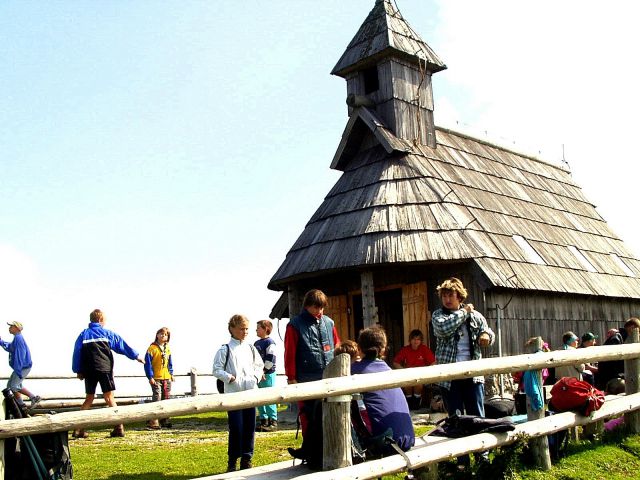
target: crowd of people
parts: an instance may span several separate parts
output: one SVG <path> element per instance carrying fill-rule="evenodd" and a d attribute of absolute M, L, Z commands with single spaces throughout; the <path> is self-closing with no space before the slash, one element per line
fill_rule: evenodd
<path fill-rule="evenodd" d="M 411 368 L 481 359 L 483 348 L 493 344 L 496 336 L 472 303 L 465 303 L 467 291 L 459 279 L 452 277 L 441 283 L 436 289 L 442 305 L 432 313 L 431 324 L 436 346 L 434 353 L 424 342 L 424 333 L 417 328 L 410 332 L 408 341 L 387 364 L 388 345 L 385 330 L 375 326 L 363 329 L 356 340 L 341 341 L 333 320 L 323 313 L 329 302 L 323 291 L 315 289 L 305 293 L 301 312 L 288 322 L 284 340 L 284 368 L 288 385 L 321 380 L 323 373 L 336 354 L 349 354 L 352 375 L 389 371 L 393 368 Z M 92 408 L 98 383 L 107 406 L 115 407 L 114 352 L 142 364 L 151 389 L 152 402 L 169 399 L 174 378 L 172 357 L 169 345 L 171 334 L 167 327 L 159 328 L 144 356 L 128 345 L 121 336 L 105 327 L 105 315 L 97 308 L 90 313 L 90 324 L 78 336 L 73 349 L 72 370 L 84 382 L 86 395 L 81 410 Z M 223 394 L 275 386 L 276 358 L 275 342 L 270 336 L 274 327 L 269 320 L 259 320 L 256 325 L 257 342 L 247 342 L 251 323 L 244 315 L 235 314 L 228 321 L 229 341 L 218 348 L 213 361 L 213 374 L 222 384 Z M 426 404 L 423 385 L 364 392 L 358 405 L 371 438 L 387 436 L 396 449 L 409 450 L 415 441 L 410 411 Z M 229 434 L 227 471 L 251 468 L 256 431 L 275 431 L 278 427 L 277 404 L 228 411 Z M 0 346 L 9 353 L 9 364 L 12 370 L 7 386 L 23 409 L 32 410 L 42 398 L 22 385 L 32 367 L 30 351 L 22 334 L 23 326 L 19 321 L 8 322 L 13 341 L 0 340 Z M 438 382 L 447 415 L 465 414 L 484 417 L 484 376 Z M 603 389 L 613 382 L 612 390 L 618 388 L 625 368 L 622 360 L 560 366 L 553 372 L 543 371 L 543 381 L 547 382 L 564 377 L 576 377 Z M 289 453 L 295 458 L 308 459 L 322 437 L 318 420 L 319 403 L 316 399 L 297 403 L 303 440 L 301 448 L 290 448 Z M 590 348 L 597 344 L 599 336 L 589 331 L 580 337 L 569 330 L 563 335 L 561 349 Z M 621 345 L 634 329 L 640 329 L 640 319 L 632 318 L 621 328 L 607 331 L 604 345 Z M 533 396 L 541 391 L 536 379 L 525 372 L 516 379 L 522 390 Z M 524 346 L 528 352 L 549 351 L 548 344 L 539 337 L 532 337 Z M 169 417 L 147 421 L 147 429 L 172 428 Z M 110 432 L 112 437 L 124 437 L 124 426 L 120 423 Z M 88 435 L 84 429 L 75 429 L 72 437 L 85 439 Z M 463 466 L 469 462 L 466 457 L 458 460 Z M 23 396 L 31 401 L 28 409 L 24 403 Z"/>

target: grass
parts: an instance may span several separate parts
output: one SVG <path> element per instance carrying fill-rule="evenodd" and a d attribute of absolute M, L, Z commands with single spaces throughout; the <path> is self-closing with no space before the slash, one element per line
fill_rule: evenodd
<path fill-rule="evenodd" d="M 127 426 L 126 438 L 109 438 L 109 429 L 92 430 L 88 439 L 79 440 L 69 439 L 75 478 L 99 480 L 183 480 L 217 474 L 225 471 L 227 459 L 227 427 L 226 414 L 217 412 L 176 418 L 172 420 L 174 428 L 170 430 L 147 431 L 142 423 Z M 517 480 L 563 480 L 574 479 L 595 480 L 640 479 L 640 435 L 625 436 L 615 432 L 596 442 L 580 442 L 570 444 L 567 453 L 549 472 L 542 472 L 524 465 L 521 456 L 523 445 L 502 448 L 492 455 L 494 469 L 481 478 Z M 295 430 L 281 430 L 277 432 L 257 433 L 253 463 L 257 466 L 291 459 L 286 450 L 290 446 L 299 446 L 301 439 L 295 439 Z M 467 478 L 450 473 L 451 465 L 441 464 L 441 478 Z M 416 426 L 416 435 L 423 435 L 430 427 Z M 405 474 L 385 477 L 385 479 L 405 479 Z"/>

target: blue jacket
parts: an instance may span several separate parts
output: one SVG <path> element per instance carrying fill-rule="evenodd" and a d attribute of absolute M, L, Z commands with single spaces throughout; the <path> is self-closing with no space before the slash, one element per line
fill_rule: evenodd
<path fill-rule="evenodd" d="M 5 351 L 9 352 L 9 365 L 14 371 L 19 378 L 23 378 L 22 373 L 23 369 L 27 369 L 32 367 L 32 361 L 29 349 L 21 333 L 15 334 L 12 342 L 7 342 L 0 339 L 0 345 Z"/>
<path fill-rule="evenodd" d="M 80 373 L 84 375 L 97 372 L 110 373 L 113 371 L 113 359 L 112 350 L 133 360 L 138 358 L 138 352 L 132 348 L 117 334 L 107 329 L 103 328 L 101 324 L 97 323 L 90 323 L 87 329 L 83 330 L 75 342 L 72 363 L 72 369 L 74 373 Z"/>

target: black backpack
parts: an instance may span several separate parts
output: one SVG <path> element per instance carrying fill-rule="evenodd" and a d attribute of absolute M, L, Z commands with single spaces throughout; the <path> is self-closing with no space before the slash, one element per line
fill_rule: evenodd
<path fill-rule="evenodd" d="M 51 479 L 58 480 L 69 480 L 73 478 L 73 471 L 68 443 L 68 432 L 56 432 L 32 435 L 30 437 Z M 37 480 L 41 478 L 37 472 L 36 467 L 27 452 L 28 452 L 24 437 L 6 438 L 5 443 L 5 478 L 16 480 Z"/>

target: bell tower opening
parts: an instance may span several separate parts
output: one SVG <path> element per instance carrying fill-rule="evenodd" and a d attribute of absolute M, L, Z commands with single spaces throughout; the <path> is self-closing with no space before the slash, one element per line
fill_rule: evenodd
<path fill-rule="evenodd" d="M 364 89 L 365 95 L 378 91 L 380 87 L 379 83 L 378 70 L 377 65 L 375 65 L 366 69 L 362 72 L 364 83 Z"/>

